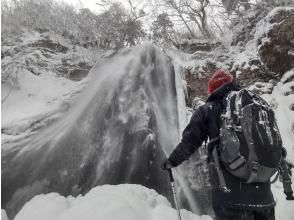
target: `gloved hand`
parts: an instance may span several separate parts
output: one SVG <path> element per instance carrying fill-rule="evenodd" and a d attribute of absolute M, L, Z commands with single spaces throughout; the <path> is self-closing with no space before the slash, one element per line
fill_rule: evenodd
<path fill-rule="evenodd" d="M 290 162 L 286 160 L 285 159 L 288 169 L 288 173 L 289 171 L 290 176 L 292 176 L 292 170 L 290 170 L 294 168 L 294 165 Z"/>
<path fill-rule="evenodd" d="M 286 200 L 294 200 L 293 192 L 285 192 L 286 196 Z"/>
<path fill-rule="evenodd" d="M 174 167 L 175 167 L 168 159 L 166 160 L 162 163 L 161 168 L 163 170 L 168 170 Z"/>

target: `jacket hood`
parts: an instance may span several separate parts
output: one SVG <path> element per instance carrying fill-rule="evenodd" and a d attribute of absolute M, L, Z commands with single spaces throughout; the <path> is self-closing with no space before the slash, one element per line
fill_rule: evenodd
<path fill-rule="evenodd" d="M 215 100 L 222 99 L 228 92 L 233 91 L 238 91 L 242 88 L 239 85 L 233 82 L 229 82 L 231 83 L 227 83 L 222 86 L 214 91 L 208 98 L 206 102 L 214 101 Z"/>

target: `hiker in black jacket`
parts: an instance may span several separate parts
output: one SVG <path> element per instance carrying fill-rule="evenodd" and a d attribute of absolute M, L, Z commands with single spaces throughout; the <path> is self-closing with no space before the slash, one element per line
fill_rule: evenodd
<path fill-rule="evenodd" d="M 275 220 L 275 215 L 274 210 L 275 202 L 271 191 L 270 182 L 260 183 L 247 183 L 229 173 L 224 167 L 222 170 L 227 187 L 230 191 L 229 194 L 219 189 L 219 180 L 213 161 L 211 149 L 208 149 L 209 175 L 212 188 L 212 204 L 216 216 L 216 220 Z M 210 95 L 205 104 L 199 107 L 194 113 L 189 123 L 183 132 L 182 139 L 175 149 L 164 163 L 162 168 L 169 169 L 179 165 L 190 157 L 202 144 L 208 137 L 211 140 L 219 136 L 220 124 L 220 116 L 224 108 L 223 97 L 231 91 L 236 91 L 240 90 L 240 87 L 234 83 L 232 75 L 222 70 L 220 70 L 214 73 L 208 84 L 208 91 Z"/>

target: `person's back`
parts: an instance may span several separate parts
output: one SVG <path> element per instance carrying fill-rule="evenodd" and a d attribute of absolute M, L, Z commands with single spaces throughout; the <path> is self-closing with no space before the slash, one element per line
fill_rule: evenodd
<path fill-rule="evenodd" d="M 221 190 L 219 173 L 216 172 L 218 168 L 212 154 L 212 150 L 208 145 L 208 156 L 210 180 L 212 187 L 212 203 L 217 220 L 227 220 L 240 219 L 249 220 L 254 219 L 263 220 L 270 220 L 275 219 L 274 209 L 275 203 L 271 190 L 270 181 L 259 183 L 249 183 L 233 175 L 225 169 L 222 163 L 219 163 L 220 169 L 228 191 Z M 199 148 L 205 139 L 214 140 L 220 136 L 221 121 L 220 117 L 225 107 L 224 98 L 227 94 L 233 91 L 239 91 L 240 87 L 233 82 L 233 77 L 228 73 L 221 70 L 216 72 L 209 81 L 208 90 L 210 95 L 206 103 L 198 108 L 194 113 L 189 124 L 184 130 L 182 140 L 163 165 L 167 169 L 177 166 L 187 159 L 193 154 L 195 150 Z"/>

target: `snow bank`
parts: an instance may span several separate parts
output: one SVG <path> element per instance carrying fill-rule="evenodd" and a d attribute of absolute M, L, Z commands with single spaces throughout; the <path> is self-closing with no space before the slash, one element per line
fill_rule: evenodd
<path fill-rule="evenodd" d="M 8 220 L 8 218 L 5 210 L 3 208 L 1 211 L 1 220 Z"/>
<path fill-rule="evenodd" d="M 1 104 L 2 110 L 1 114 L 2 118 L 1 126 L 2 132 L 2 144 L 21 139 L 32 134 L 32 130 L 36 131 L 41 127 L 41 123 L 48 125 L 44 119 L 51 121 L 55 120 L 60 112 L 65 112 L 69 105 L 75 95 L 81 91 L 87 82 L 87 78 L 80 81 L 74 81 L 62 76 L 61 71 L 70 71 L 72 67 L 82 63 L 90 68 L 102 55 L 102 51 L 92 52 L 91 48 L 88 49 L 73 45 L 62 37 L 58 35 L 53 35 L 48 33 L 42 34 L 35 32 L 24 32 L 19 43 L 15 38 L 9 39 L 9 43 L 5 42 L 1 51 L 5 54 L 1 62 L 4 75 L 10 74 L 7 80 L 3 80 L 1 90 Z M 68 49 L 68 51 L 63 53 L 53 48 L 54 44 L 59 45 Z M 80 67 L 81 71 L 87 67 Z"/>
<path fill-rule="evenodd" d="M 288 82 L 293 81 L 294 77 L 294 68 L 290 70 L 284 74 L 281 80 L 281 81 L 283 84 Z"/>
<path fill-rule="evenodd" d="M 294 116 L 293 111 L 290 110 L 289 106 L 294 103 L 294 94 L 285 95 L 285 90 L 293 83 L 292 81 L 288 82 L 292 77 L 293 73 L 293 69 L 286 73 L 285 73 L 281 80 L 274 88 L 271 94 L 266 94 L 261 96 L 266 100 L 272 105 L 275 110 L 275 114 L 277 121 L 278 126 L 283 140 L 283 145 L 287 151 L 287 160 L 294 164 L 294 137 L 292 127 L 294 124 Z M 283 192 L 283 187 L 281 182 L 277 181 L 272 187 L 273 194 L 277 204 L 276 209 L 276 220 L 293 220 L 294 216 L 293 201 L 287 201 Z M 292 177 L 292 187 L 294 190 L 294 174 Z"/>
<path fill-rule="evenodd" d="M 283 187 L 281 182 L 277 181 L 272 187 L 272 191 L 276 202 L 275 212 L 276 220 L 293 220 L 294 218 L 294 211 L 293 206 L 294 208 L 294 202 L 286 200 L 286 197 L 283 192 Z M 292 188 L 294 188 L 294 183 L 293 185 L 294 179 L 292 176 Z"/>
<path fill-rule="evenodd" d="M 294 163 L 294 137 L 292 127 L 294 123 L 294 116 L 293 111 L 291 111 L 289 107 L 293 102 L 294 104 L 294 94 L 288 95 L 284 95 L 285 88 L 288 88 L 288 83 L 283 85 L 280 81 L 274 88 L 272 94 L 266 94 L 262 96 L 265 100 L 269 102 L 274 108 L 278 126 L 282 137 L 283 143 L 283 145 L 286 149 L 288 153 L 287 158 L 290 162 Z"/>
<path fill-rule="evenodd" d="M 53 121 L 69 108 L 69 103 L 75 94 L 82 90 L 87 79 L 77 82 L 76 82 L 57 76 L 51 72 L 37 76 L 27 71 L 19 73 L 19 83 L 22 85 L 20 89 L 10 92 L 10 88 L 6 86 L 2 86 L 2 94 L 6 92 L 10 96 L 1 104 L 2 109 L 1 113 L 2 119 L 1 125 L 2 133 L 2 144 L 15 140 L 20 139 L 31 134 L 31 133 L 44 125 L 51 123 Z"/>
<path fill-rule="evenodd" d="M 153 190 L 144 187 L 139 185 L 133 185 L 125 184 L 123 185 L 107 185 L 95 187 L 88 193 L 84 196 L 79 196 L 75 198 L 71 196 L 64 197 L 56 193 L 43 194 L 36 196 L 24 206 L 14 219 L 16 220 L 41 220 L 90 220 L 91 219 L 100 220 L 177 220 L 177 211 L 171 207 L 171 205 L 166 198 L 160 195 Z M 190 212 L 185 210 L 181 210 L 182 220 L 211 220 L 210 216 L 197 216 Z"/>

